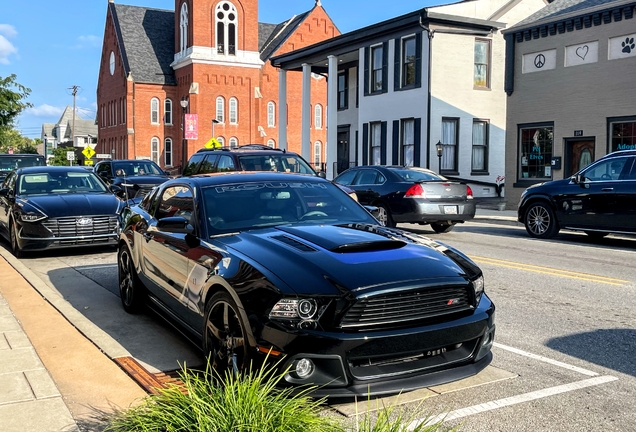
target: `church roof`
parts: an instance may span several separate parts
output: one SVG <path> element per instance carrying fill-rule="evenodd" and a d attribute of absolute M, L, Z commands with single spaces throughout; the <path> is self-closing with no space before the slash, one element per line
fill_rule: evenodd
<path fill-rule="evenodd" d="M 57 125 L 64 125 L 68 123 L 70 121 L 72 121 L 73 115 L 73 108 L 69 105 L 68 104 L 62 115 L 59 120 L 58 119 Z"/>
<path fill-rule="evenodd" d="M 174 27 L 175 11 L 108 3 L 113 18 L 126 76 L 130 72 L 136 82 L 176 85 L 176 79 L 171 64 L 174 60 L 175 48 Z M 279 24 L 258 23 L 260 59 L 266 62 L 284 42 L 299 26 L 310 12 L 306 12 L 295 16 Z"/>

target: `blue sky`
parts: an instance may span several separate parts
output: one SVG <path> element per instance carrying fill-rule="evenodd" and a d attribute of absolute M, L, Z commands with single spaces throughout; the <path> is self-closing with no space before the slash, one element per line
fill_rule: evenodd
<path fill-rule="evenodd" d="M 77 112 L 82 119 L 93 119 L 96 114 L 96 86 L 107 7 L 107 0 L 66 0 L 58 3 L 47 0 L 29 0 L 17 1 L 1 0 L 0 5 L 0 78 L 16 73 L 18 82 L 33 90 L 28 100 L 34 105 L 19 117 L 17 127 L 25 136 L 32 138 L 40 137 L 41 123 L 53 123 L 58 120 L 66 106 L 74 104 L 70 86 L 79 86 L 76 102 Z M 378 0 L 322 0 L 323 6 L 341 32 L 346 32 L 432 5 L 454 2 L 448 1 L 402 0 L 389 2 Z M 312 8 L 316 0 L 259 0 L 259 22 L 278 23 Z M 175 0 L 116 0 L 117 3 L 174 10 Z"/>

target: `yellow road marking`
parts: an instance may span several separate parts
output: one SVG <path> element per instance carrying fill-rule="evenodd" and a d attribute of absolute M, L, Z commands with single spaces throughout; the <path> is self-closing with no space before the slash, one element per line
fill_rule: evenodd
<path fill-rule="evenodd" d="M 619 286 L 629 283 L 629 281 L 625 280 L 590 274 L 557 269 L 548 267 L 526 264 L 510 261 L 475 256 L 471 257 L 476 263 L 490 264 L 502 267 L 528 271 L 543 274 L 574 279 L 594 282 L 612 285 Z"/>

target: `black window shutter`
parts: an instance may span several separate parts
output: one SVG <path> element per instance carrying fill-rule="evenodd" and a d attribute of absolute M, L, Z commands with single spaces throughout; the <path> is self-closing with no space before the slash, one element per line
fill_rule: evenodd
<path fill-rule="evenodd" d="M 416 34 L 415 43 L 416 47 L 415 48 L 416 52 L 415 71 L 415 87 L 419 89 L 422 85 L 422 66 L 423 68 L 422 61 L 422 33 L 420 32 Z"/>
<path fill-rule="evenodd" d="M 382 93 L 386 93 L 388 90 L 388 45 L 389 45 L 388 41 L 383 42 L 382 57 Z"/>
<path fill-rule="evenodd" d="M 381 122 L 381 159 L 380 161 L 381 165 L 386 165 L 387 161 L 387 122 L 385 121 L 386 122 Z"/>
<path fill-rule="evenodd" d="M 362 124 L 363 132 L 362 155 L 362 165 L 368 165 L 369 141 L 369 124 L 367 123 Z"/>
<path fill-rule="evenodd" d="M 394 91 L 398 91 L 400 89 L 401 77 L 401 39 L 397 38 L 395 40 L 394 53 L 395 51 L 394 60 Z"/>
<path fill-rule="evenodd" d="M 421 136 L 421 118 L 416 118 L 414 124 L 414 166 L 420 167 L 421 153 L 421 147 L 422 143 Z M 427 154 L 427 158 L 429 157 Z"/>
<path fill-rule="evenodd" d="M 399 161 L 399 150 L 400 144 L 399 140 L 400 136 L 400 120 L 393 120 L 392 137 L 392 165 L 401 165 L 401 161 Z"/>
<path fill-rule="evenodd" d="M 369 94 L 369 88 L 370 90 L 369 83 L 370 78 L 369 75 L 369 69 L 371 60 L 370 57 L 370 49 L 369 47 L 365 47 L 364 52 L 364 96 L 368 96 Z"/>

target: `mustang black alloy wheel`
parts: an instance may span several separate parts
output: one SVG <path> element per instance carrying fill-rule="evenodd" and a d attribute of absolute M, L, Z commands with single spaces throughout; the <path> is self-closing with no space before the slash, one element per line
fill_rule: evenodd
<path fill-rule="evenodd" d="M 526 212 L 525 219 L 525 226 L 529 235 L 536 238 L 546 239 L 554 237 L 559 231 L 558 221 L 556 219 L 553 211 L 547 203 L 540 202 L 530 205 Z"/>
<path fill-rule="evenodd" d="M 120 296 L 124 309 L 129 313 L 137 313 L 141 311 L 144 303 L 145 290 L 135 270 L 130 251 L 126 245 L 122 245 L 119 250 L 118 255 L 118 276 Z"/>
<path fill-rule="evenodd" d="M 223 378 L 226 371 L 234 373 L 248 368 L 250 363 L 249 346 L 245 331 L 245 327 L 240 317 L 237 305 L 227 292 L 219 292 L 212 297 L 206 308 L 204 338 L 204 350 L 210 358 L 210 363 Z"/>

